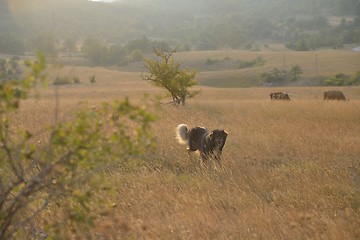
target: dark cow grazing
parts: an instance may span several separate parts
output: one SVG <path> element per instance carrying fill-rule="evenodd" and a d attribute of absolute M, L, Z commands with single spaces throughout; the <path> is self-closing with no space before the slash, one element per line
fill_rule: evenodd
<path fill-rule="evenodd" d="M 324 100 L 346 100 L 346 99 L 342 91 L 334 90 L 330 90 L 332 91 L 325 91 L 324 94 Z"/>
<path fill-rule="evenodd" d="M 270 93 L 270 99 L 275 100 L 291 100 L 288 94 L 287 93 L 279 92 L 272 92 L 274 93 Z"/>

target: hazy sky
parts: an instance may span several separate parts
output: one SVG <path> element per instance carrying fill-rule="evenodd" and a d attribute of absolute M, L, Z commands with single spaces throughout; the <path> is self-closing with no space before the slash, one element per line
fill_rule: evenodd
<path fill-rule="evenodd" d="M 92 1 L 105 2 L 112 2 L 116 0 L 90 0 L 88 1 Z"/>

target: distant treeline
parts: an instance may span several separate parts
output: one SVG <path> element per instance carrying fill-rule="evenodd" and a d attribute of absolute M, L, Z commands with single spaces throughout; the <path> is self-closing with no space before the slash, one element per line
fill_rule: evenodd
<path fill-rule="evenodd" d="M 93 64 L 100 65 L 116 65 L 118 66 L 127 65 L 129 62 L 142 61 L 144 57 L 144 54 L 153 53 L 157 49 L 161 49 L 164 51 L 169 51 L 170 49 L 169 45 L 163 41 L 151 40 L 145 37 L 129 41 L 129 42 L 124 45 L 118 44 L 108 44 L 105 42 L 93 37 L 89 37 L 84 40 L 81 50 L 83 57 L 88 58 Z"/>
<path fill-rule="evenodd" d="M 54 54 L 58 51 L 69 50 L 80 50 L 83 43 L 88 37 L 92 36 L 113 46 L 123 46 L 136 39 L 140 39 L 144 36 L 154 40 L 165 41 L 171 46 L 181 50 L 212 50 L 226 47 L 233 48 L 246 47 L 261 40 L 283 42 L 289 48 L 297 50 L 309 50 L 321 47 L 340 47 L 345 43 L 360 43 L 360 0 L 314 0 L 310 1 L 298 0 L 185 0 L 181 1 L 169 0 L 128 0 L 111 3 L 92 2 L 87 0 L 29 0 L 20 2 L 0 0 L 0 53 L 21 54 L 27 51 L 33 51 L 40 50 L 48 54 Z M 329 22 L 331 16 L 353 16 L 349 18 L 343 18 L 339 24 L 334 25 Z"/>

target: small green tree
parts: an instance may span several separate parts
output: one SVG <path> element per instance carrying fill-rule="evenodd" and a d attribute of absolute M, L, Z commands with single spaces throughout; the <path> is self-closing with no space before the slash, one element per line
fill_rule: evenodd
<path fill-rule="evenodd" d="M 338 73 L 332 76 L 325 80 L 325 84 L 327 85 L 334 86 L 346 86 L 359 85 L 360 83 L 360 71 L 359 71 L 353 76 L 347 75 L 343 73 Z"/>
<path fill-rule="evenodd" d="M 76 51 L 76 45 L 77 43 L 75 38 L 69 38 L 65 39 L 62 45 L 63 49 L 63 50 L 67 51 L 71 51 L 72 52 Z"/>
<path fill-rule="evenodd" d="M 346 75 L 343 73 L 338 73 L 333 76 L 330 77 L 326 80 L 325 81 L 326 85 L 335 86 L 342 86 L 346 85 L 350 78 L 350 76 Z"/>
<path fill-rule="evenodd" d="M 93 75 L 89 77 L 89 80 L 91 84 L 94 84 L 96 81 L 96 77 L 97 76 Z"/>
<path fill-rule="evenodd" d="M 300 76 L 303 72 L 301 66 L 297 65 L 292 65 L 289 71 L 283 70 L 276 68 L 268 72 L 264 72 L 260 75 L 262 79 L 263 82 L 267 83 L 284 84 L 298 80 Z"/>
<path fill-rule="evenodd" d="M 303 72 L 302 67 L 297 64 L 292 66 L 291 67 L 289 71 L 289 79 L 292 83 L 293 82 L 298 80 L 300 76 Z"/>
<path fill-rule="evenodd" d="M 264 72 L 260 75 L 263 81 L 263 82 L 270 83 L 283 83 L 286 81 L 286 77 L 287 73 L 285 70 L 281 70 L 277 68 L 275 68 L 269 72 Z"/>
<path fill-rule="evenodd" d="M 130 54 L 130 61 L 134 62 L 138 61 L 142 61 L 144 57 L 144 54 L 140 51 L 142 50 L 134 49 L 136 50 L 132 50 L 132 52 Z"/>
<path fill-rule="evenodd" d="M 174 51 L 166 52 L 162 51 L 155 51 L 156 56 L 161 59 L 157 60 L 146 58 L 144 61 L 145 68 L 148 70 L 148 73 L 142 76 L 143 80 L 150 81 L 154 86 L 162 88 L 166 90 L 172 98 L 172 103 L 176 105 L 180 104 L 185 105 L 186 99 L 191 98 L 198 94 L 200 91 L 191 91 L 188 89 L 197 84 L 195 80 L 196 72 L 192 70 L 186 68 L 182 70 L 180 64 L 175 62 L 173 56 Z"/>
<path fill-rule="evenodd" d="M 360 71 L 357 71 L 355 75 L 350 78 L 350 85 L 360 85 Z"/>
<path fill-rule="evenodd" d="M 295 50 L 298 51 L 309 51 L 310 49 L 308 42 L 303 38 L 299 40 L 298 40 L 295 45 Z"/>

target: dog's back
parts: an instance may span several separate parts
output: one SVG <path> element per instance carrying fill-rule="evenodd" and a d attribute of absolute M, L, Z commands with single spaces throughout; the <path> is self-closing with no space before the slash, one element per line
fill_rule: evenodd
<path fill-rule="evenodd" d="M 189 130 L 187 125 L 185 124 L 180 124 L 177 126 L 176 135 L 176 139 L 177 139 L 179 143 L 188 145 L 188 150 L 191 151 L 201 150 L 201 146 L 203 139 L 208 132 L 207 128 L 201 127 L 196 127 Z"/>
<path fill-rule="evenodd" d="M 206 128 L 202 127 L 194 127 L 196 128 L 192 128 L 189 133 L 189 148 L 187 148 L 191 151 L 194 151 L 199 150 L 201 153 L 203 150 L 203 141 L 208 133 L 208 131 Z"/>

